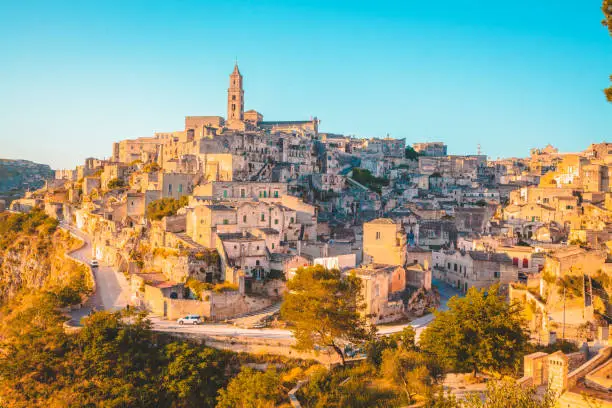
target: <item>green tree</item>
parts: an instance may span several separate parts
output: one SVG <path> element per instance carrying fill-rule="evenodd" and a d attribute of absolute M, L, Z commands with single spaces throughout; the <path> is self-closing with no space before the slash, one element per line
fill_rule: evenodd
<path fill-rule="evenodd" d="M 508 380 L 506 381 L 492 381 L 488 383 L 486 392 L 483 400 L 480 396 L 476 395 L 469 396 L 464 403 L 460 406 L 464 408 L 504 408 L 508 407 L 519 408 L 552 408 L 556 406 L 556 399 L 554 393 L 549 389 L 545 391 L 544 395 L 538 397 L 536 388 L 532 387 L 525 388 L 517 384 L 515 381 Z"/>
<path fill-rule="evenodd" d="M 347 343 L 361 342 L 368 339 L 370 334 L 365 319 L 359 312 L 362 307 L 361 280 L 353 274 L 343 277 L 339 270 L 329 270 L 319 265 L 309 267 L 299 268 L 294 278 L 287 283 L 288 291 L 281 308 L 281 316 L 292 324 L 291 329 L 296 339 L 296 348 L 306 350 L 314 350 L 315 346 L 330 347 L 338 354 L 344 366 L 345 356 L 341 346 Z"/>
<path fill-rule="evenodd" d="M 239 374 L 230 381 L 226 389 L 220 390 L 218 400 L 217 408 L 272 408 L 277 406 L 283 399 L 287 398 L 287 391 L 282 385 L 279 374 L 274 370 L 269 370 L 265 372 L 258 372 L 250 368 L 244 367 Z"/>
<path fill-rule="evenodd" d="M 122 179 L 114 178 L 109 181 L 107 185 L 108 189 L 116 189 L 123 188 L 125 185 L 124 181 Z"/>
<path fill-rule="evenodd" d="M 166 216 L 171 216 L 175 215 L 180 208 L 185 207 L 188 203 L 189 197 L 185 195 L 178 200 L 170 197 L 161 199 L 155 200 L 148 204 L 146 212 L 147 217 L 151 220 L 155 220 L 159 221 Z"/>
<path fill-rule="evenodd" d="M 405 150 L 405 158 L 412 160 L 418 160 L 418 158 L 420 155 L 419 153 L 414 150 L 411 146 L 407 146 Z"/>
<path fill-rule="evenodd" d="M 516 304 L 508 304 L 499 293 L 499 288 L 496 284 L 487 291 L 471 288 L 464 298 L 454 297 L 448 302 L 449 310 L 435 312 L 436 317 L 420 338 L 420 346 L 422 350 L 435 356 L 445 368 L 462 372 L 471 371 L 475 374 L 482 370 L 491 370 L 503 372 L 516 370 L 527 344 L 528 337 L 524 327 L 520 307 Z"/>
<path fill-rule="evenodd" d="M 428 362 L 427 357 L 423 354 L 416 351 L 396 350 L 388 349 L 383 352 L 381 370 L 384 377 L 392 382 L 402 390 L 406 397 L 408 403 L 411 404 L 415 402 L 414 398 L 418 394 L 425 396 L 433 384 L 433 379 L 427 366 Z"/>
<path fill-rule="evenodd" d="M 603 25 L 607 27 L 610 35 L 612 36 L 612 0 L 603 0 L 602 5 L 602 11 L 604 15 L 604 19 L 602 22 Z M 604 94 L 606 95 L 608 101 L 612 103 L 612 87 L 609 87 L 604 90 Z M 610 80 L 612 81 L 612 76 L 610 76 Z"/>
<path fill-rule="evenodd" d="M 391 349 L 416 350 L 415 340 L 416 336 L 416 332 L 412 326 L 406 326 L 402 331 L 386 336 L 376 336 L 375 333 L 371 333 L 371 337 L 366 344 L 366 351 L 367 361 L 375 367 L 380 367 L 382 362 L 382 355 L 385 350 Z"/>
<path fill-rule="evenodd" d="M 165 359 L 167 363 L 162 374 L 164 387 L 168 391 L 169 397 L 175 407 L 214 406 L 215 404 L 218 390 L 225 385 L 224 368 L 226 361 L 225 354 L 211 348 L 203 348 L 187 343 L 172 342 L 165 347 Z"/>

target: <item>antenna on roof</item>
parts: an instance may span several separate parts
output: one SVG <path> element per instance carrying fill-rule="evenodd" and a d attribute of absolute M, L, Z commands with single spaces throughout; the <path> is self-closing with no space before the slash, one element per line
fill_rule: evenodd
<path fill-rule="evenodd" d="M 477 155 L 479 155 L 480 157 L 481 153 L 481 145 L 479 142 L 477 145 Z"/>

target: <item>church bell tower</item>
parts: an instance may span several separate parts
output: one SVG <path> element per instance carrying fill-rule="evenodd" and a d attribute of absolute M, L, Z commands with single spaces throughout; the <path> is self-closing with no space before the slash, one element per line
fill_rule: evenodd
<path fill-rule="evenodd" d="M 244 92 L 242 84 L 243 78 L 239 71 L 237 63 L 236 63 L 233 71 L 230 76 L 230 86 L 228 92 L 227 121 L 244 121 Z"/>

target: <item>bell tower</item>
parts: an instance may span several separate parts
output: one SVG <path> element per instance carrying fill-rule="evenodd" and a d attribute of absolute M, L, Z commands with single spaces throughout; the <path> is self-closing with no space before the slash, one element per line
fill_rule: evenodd
<path fill-rule="evenodd" d="M 244 120 L 244 92 L 242 84 L 243 77 L 240 73 L 237 63 L 236 63 L 233 71 L 230 75 L 230 86 L 228 89 L 227 121 L 231 121 L 235 120 L 242 121 Z"/>

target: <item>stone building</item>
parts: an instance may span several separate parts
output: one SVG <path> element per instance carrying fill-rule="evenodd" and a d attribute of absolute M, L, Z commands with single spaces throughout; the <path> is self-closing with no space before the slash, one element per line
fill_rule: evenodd
<path fill-rule="evenodd" d="M 397 320 L 404 315 L 404 304 L 399 295 L 406 289 L 406 274 L 404 268 L 400 266 L 380 264 L 372 263 L 350 271 L 362 280 L 362 294 L 364 298 L 365 308 L 362 313 L 367 317 L 375 324 Z"/>
<path fill-rule="evenodd" d="M 466 292 L 469 288 L 474 287 L 480 289 L 485 289 L 496 283 L 505 285 L 518 280 L 518 268 L 512 264 L 512 260 L 505 253 L 499 253 L 480 251 L 462 251 L 450 250 L 448 251 L 442 251 L 443 259 L 436 270 L 438 277 L 461 291 Z"/>
<path fill-rule="evenodd" d="M 363 242 L 363 260 L 365 264 L 370 263 L 392 265 L 404 266 L 406 262 L 406 234 L 401 223 L 388 218 L 380 218 L 372 221 L 364 223 Z"/>

